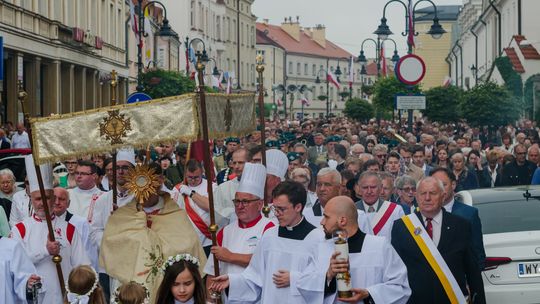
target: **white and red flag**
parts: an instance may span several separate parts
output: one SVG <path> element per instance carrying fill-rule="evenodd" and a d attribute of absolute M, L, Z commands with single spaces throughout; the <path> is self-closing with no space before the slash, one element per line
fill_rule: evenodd
<path fill-rule="evenodd" d="M 337 81 L 337 77 L 330 71 L 328 71 L 327 76 L 327 81 L 335 86 L 336 86 L 336 88 L 340 89 L 341 87 L 340 83 Z"/>
<path fill-rule="evenodd" d="M 137 15 L 136 15 L 134 6 L 133 1 L 134 0 L 129 0 L 129 4 L 130 16 L 131 27 L 135 35 L 139 47 L 142 47 L 143 41 L 140 36 L 139 34 L 138 25 Z"/>
<path fill-rule="evenodd" d="M 305 105 L 306 106 L 310 106 L 310 103 L 308 99 L 304 96 L 302 96 L 302 98 L 300 100 L 301 104 Z"/>

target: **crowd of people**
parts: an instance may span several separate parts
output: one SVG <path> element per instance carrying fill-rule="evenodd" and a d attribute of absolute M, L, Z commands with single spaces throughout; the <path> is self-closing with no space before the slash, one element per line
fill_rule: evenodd
<path fill-rule="evenodd" d="M 485 258 L 480 217 L 477 209 L 459 201 L 454 194 L 463 190 L 504 186 L 540 184 L 540 137 L 535 123 L 527 120 L 498 128 L 475 128 L 461 122 L 457 124 L 440 124 L 419 119 L 412 127 L 403 122 L 375 121 L 360 123 L 343 118 L 266 121 L 264 128 L 240 138 L 213 139 L 211 148 L 213 172 L 206 172 L 195 150 L 184 143 L 167 143 L 145 150 L 121 149 L 116 154 L 116 178 L 113 178 L 113 158 L 109 155 L 93 155 L 40 166 L 46 198 L 41 196 L 32 155 L 25 157 L 27 175 L 23 183 L 17 185 L 14 173 L 9 168 L 0 170 L 0 272 L 0 303 L 216 303 L 219 297 L 226 303 L 439 303 L 486 303 L 481 275 Z M 1 148 L 26 148 L 24 127 L 18 124 L 15 132 L 0 130 Z M 151 176 L 151 190 L 142 200 L 135 192 L 139 176 Z M 338 232 L 347 234 L 348 259 L 335 250 L 335 237 Z M 341 290 L 344 272 L 348 275 L 352 289 L 348 294 Z M 49 233 L 45 211 L 50 211 L 54 240 Z M 66 281 L 64 295 L 59 279 L 60 273 Z"/>

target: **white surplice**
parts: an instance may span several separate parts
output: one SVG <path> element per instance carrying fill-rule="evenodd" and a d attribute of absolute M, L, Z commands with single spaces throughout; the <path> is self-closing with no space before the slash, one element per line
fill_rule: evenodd
<path fill-rule="evenodd" d="M 46 249 L 46 241 L 49 234 L 46 221 L 34 216 L 28 218 L 14 226 L 11 231 L 11 237 L 15 240 L 20 241 L 37 270 L 37 274 L 42 278 L 43 290 L 46 291 L 39 294 L 39 303 L 62 303 L 63 301 L 57 274 L 56 268 L 51 256 Z M 62 258 L 61 266 L 64 279 L 67 279 L 69 274 L 73 268 L 82 265 L 92 265 L 86 254 L 85 250 L 75 226 L 58 217 L 53 217 L 52 224 L 55 238 L 60 244 L 60 255 Z"/>
<path fill-rule="evenodd" d="M 26 288 L 27 282 L 31 274 L 36 274 L 37 272 L 32 262 L 29 258 L 21 244 L 17 241 L 4 237 L 0 237 L 0 303 L 19 304 L 27 303 L 26 298 Z"/>
<path fill-rule="evenodd" d="M 397 253 L 386 238 L 372 235 L 366 235 L 360 252 L 354 253 L 349 253 L 351 284 L 353 288 L 367 289 L 375 303 L 406 303 L 411 294 L 407 276 L 407 270 L 405 265 Z M 304 292 L 313 293 L 313 284 L 316 284 L 320 293 L 320 297 L 312 301 L 313 304 L 322 303 L 344 303 L 337 300 L 337 292 L 324 296 L 324 288 L 326 283 L 326 272 L 329 266 L 332 253 L 335 252 L 335 246 L 333 240 L 325 240 L 319 243 L 318 250 L 319 254 L 316 263 L 310 266 L 311 272 L 307 270 L 298 282 L 298 288 L 303 295 Z"/>
<path fill-rule="evenodd" d="M 12 204 L 10 216 L 9 221 L 10 226 L 12 227 L 16 224 L 22 221 L 26 218 L 31 216 L 33 212 L 33 208 L 30 202 L 30 198 L 26 192 L 26 190 L 22 190 L 15 193 L 12 198 Z"/>
<path fill-rule="evenodd" d="M 235 197 L 236 192 L 239 186 L 239 182 L 237 176 L 233 179 L 225 182 L 217 186 L 214 191 L 214 205 L 216 213 L 220 214 L 224 219 L 228 219 L 226 223 L 232 223 L 236 218 L 235 210 L 234 205 L 232 201 Z"/>
<path fill-rule="evenodd" d="M 105 193 L 95 186 L 93 188 L 86 190 L 80 189 L 79 187 L 68 189 L 69 194 L 70 202 L 68 209 L 71 213 L 82 217 L 88 220 L 89 223 L 91 223 L 94 211 L 95 213 L 97 209 L 102 208 L 106 208 L 110 211 L 110 207 L 106 206 L 109 204 L 97 204 L 99 197 Z M 92 215 L 88 215 L 91 211 Z"/>
<path fill-rule="evenodd" d="M 282 237 L 278 235 L 280 227 L 274 227 L 267 230 L 264 234 L 252 257 L 249 265 L 242 274 L 229 274 L 230 285 L 229 290 L 229 303 L 281 303 L 293 304 L 298 303 L 304 304 L 311 303 L 310 299 L 313 295 L 308 292 L 301 295 L 296 287 L 296 283 L 302 272 L 311 263 L 315 263 L 316 257 L 316 249 L 320 239 L 323 238 L 324 232 L 320 229 L 313 229 L 301 240 Z M 273 282 L 272 277 L 279 270 L 286 270 L 290 272 L 290 286 L 283 288 L 277 288 Z"/>
<path fill-rule="evenodd" d="M 367 215 L 363 210 L 357 209 L 358 215 L 358 224 L 361 231 L 367 234 L 373 234 L 372 227 L 369 219 Z M 318 216 L 314 214 L 313 206 L 310 208 L 303 208 L 303 214 L 307 221 L 316 227 L 321 227 L 321 221 L 324 216 Z M 324 210 L 321 205 L 321 215 Z"/>

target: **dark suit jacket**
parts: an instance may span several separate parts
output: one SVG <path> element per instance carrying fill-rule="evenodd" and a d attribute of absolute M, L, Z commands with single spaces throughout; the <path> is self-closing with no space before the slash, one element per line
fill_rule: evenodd
<path fill-rule="evenodd" d="M 480 271 L 477 266 L 477 262 L 472 249 L 470 224 L 464 219 L 446 212 L 443 208 L 443 215 L 440 240 L 437 247 L 464 294 L 468 295 L 467 286 L 468 286 L 475 303 L 486 304 L 483 283 Z M 392 245 L 400 256 L 407 267 L 409 283 L 412 293 L 408 303 L 420 304 L 427 303 L 435 303 L 439 304 L 450 303 L 440 281 L 423 255 L 401 219 L 394 221 L 391 238 Z M 416 213 L 423 225 L 421 214 Z"/>
<path fill-rule="evenodd" d="M 10 149 L 11 147 L 11 145 L 7 140 L 3 139 L 2 138 L 0 146 L 0 150 L 3 149 Z"/>
<path fill-rule="evenodd" d="M 486 256 L 483 243 L 483 237 L 481 221 L 479 217 L 478 209 L 455 200 L 452 209 L 452 214 L 459 216 L 467 220 L 471 226 L 472 238 L 473 252 L 474 252 L 478 262 L 479 269 L 482 270 L 484 269 L 485 260 Z"/>

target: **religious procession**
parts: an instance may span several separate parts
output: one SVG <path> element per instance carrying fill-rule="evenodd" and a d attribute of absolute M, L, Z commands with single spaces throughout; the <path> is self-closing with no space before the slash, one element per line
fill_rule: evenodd
<path fill-rule="evenodd" d="M 186 38 L 186 68 L 196 84 L 192 93 L 131 103 L 116 95 L 121 81 L 116 72 L 87 82 L 86 89 L 104 79 L 99 88 L 110 86 L 110 102 L 79 109 L 73 106 L 46 117 L 30 117 L 28 109 L 36 111 L 34 84 L 18 79 L 16 97 L 24 115 L 17 124 L 5 123 L 0 133 L 0 304 L 201 304 L 212 303 L 313 304 L 334 303 L 395 304 L 538 303 L 537 290 L 520 291 L 514 286 L 539 284 L 540 263 L 523 252 L 540 252 L 536 245 L 540 190 L 531 186 L 540 184 L 540 131 L 534 120 L 522 118 L 507 124 L 474 124 L 464 119 L 442 123 L 409 109 L 387 117 L 352 118 L 343 116 L 329 99 L 330 85 L 340 88 L 338 55 L 335 69 L 319 67 L 326 78 L 325 113 L 303 115 L 307 100 L 301 100 L 301 116 L 292 114 L 294 100 L 266 116 L 263 56 L 244 58 L 256 73 L 257 91 L 231 90 L 231 77 L 222 82 L 214 59 L 213 88 L 228 84 L 224 92 L 209 92 L 205 84 L 205 69 L 210 61 L 205 49 L 194 51 Z M 130 22 L 138 42 L 137 71 L 143 71 L 142 54 L 146 11 L 138 0 L 137 16 L 130 0 Z M 270 38 L 287 40 L 265 21 L 251 28 L 252 37 L 274 46 Z M 408 60 L 422 61 L 413 55 L 415 11 L 408 0 Z M 103 41 L 75 27 L 72 36 L 89 47 L 103 47 Z M 304 85 L 277 85 L 271 90 L 286 95 L 311 89 Z M 322 24 L 309 30 L 310 38 L 326 45 Z M 353 55 L 349 57 L 349 92 L 341 92 L 353 100 Z M 291 33 L 300 25 L 289 17 L 281 26 Z M 309 64 L 297 63 L 297 75 L 308 75 Z M 160 32 L 172 33 L 166 17 L 161 19 Z M 316 63 L 311 70 L 316 84 L 321 83 Z M 237 71 L 244 70 L 238 41 Z M 436 31 L 430 35 L 443 35 L 435 9 Z M 142 78 L 137 74 L 137 93 L 142 93 Z M 68 76 L 80 72 L 58 65 L 58 70 L 70 70 Z M 363 64 L 357 75 L 367 75 Z M 29 70 L 20 56 L 20 67 Z M 359 94 L 365 96 L 363 79 Z M 389 30 L 384 16 L 382 29 Z"/>
<path fill-rule="evenodd" d="M 413 133 L 406 133 L 407 125 L 371 120 L 367 126 L 341 118 L 293 120 L 267 119 L 255 107 L 262 107 L 262 94 L 205 94 L 202 73 L 195 93 L 132 105 L 116 105 L 114 94 L 111 107 L 41 118 L 26 118 L 9 140 L 14 148 L 25 148 L 29 152 L 24 158 L 25 184 L 17 186 L 11 169 L 0 170 L 1 181 L 10 181 L 9 187 L 2 187 L 1 212 L 2 303 L 287 303 L 486 303 L 481 273 L 486 266 L 478 210 L 453 198 L 456 190 L 478 187 L 481 176 L 474 171 L 492 172 L 492 157 L 497 168 L 503 149 L 494 149 L 481 156 L 468 132 L 449 139 L 444 131 L 437 133 L 437 123 L 419 121 Z M 470 164 L 474 155 L 487 158 L 489 165 L 469 168 L 462 162 L 466 152 Z M 507 180 L 508 164 L 500 174 L 496 171 L 487 178 L 486 187 L 494 186 L 498 179 Z M 513 148 L 518 161 L 526 147 L 518 142 Z M 19 96 L 23 108 L 26 96 L 21 88 Z M 198 60 L 197 68 L 202 71 L 205 62 Z M 452 150 L 450 161 L 442 152 Z M 261 78 L 264 65 L 256 66 Z"/>

